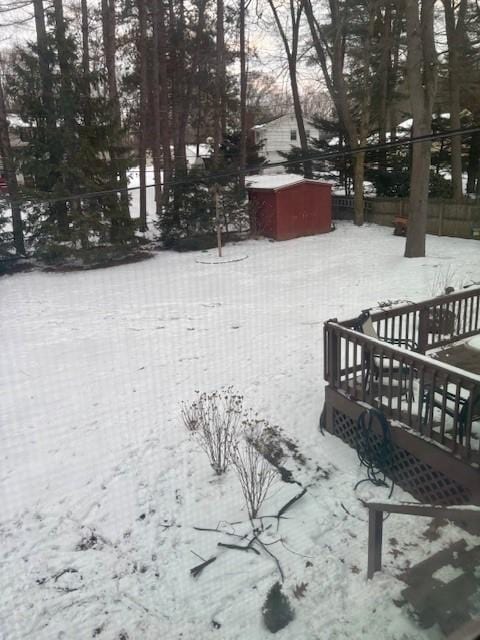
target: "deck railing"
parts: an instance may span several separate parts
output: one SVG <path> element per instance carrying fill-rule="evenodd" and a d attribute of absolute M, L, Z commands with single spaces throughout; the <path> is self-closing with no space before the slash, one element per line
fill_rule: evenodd
<path fill-rule="evenodd" d="M 388 341 L 401 339 L 413 342 L 416 346 L 415 350 L 421 353 L 437 348 L 480 333 L 480 287 L 473 287 L 446 295 L 439 296 L 419 303 L 414 303 L 372 312 L 371 317 L 378 336 Z M 338 323 L 345 327 L 355 328 L 356 319 Z"/>
<path fill-rule="evenodd" d="M 381 409 L 389 419 L 397 420 L 424 436 L 436 441 L 463 459 L 472 462 L 480 462 L 479 440 L 472 436 L 472 425 L 477 417 L 475 413 L 480 391 L 480 377 L 457 368 L 443 364 L 428 357 L 365 335 L 335 321 L 330 321 L 324 324 L 324 371 L 325 379 L 331 387 L 342 392 L 353 400 L 360 401 Z M 420 306 L 397 315 L 397 310 L 373 314 L 378 330 L 385 329 L 388 337 L 415 337 L 419 326 L 414 314 L 427 307 Z M 463 320 L 466 299 L 475 300 L 474 309 L 478 310 L 478 297 L 456 297 L 455 305 L 462 310 L 462 324 L 455 324 L 456 335 L 471 335 L 473 325 L 468 319 L 476 315 L 470 313 L 471 301 L 466 314 L 467 322 Z M 436 308 L 446 303 L 438 302 L 432 308 Z"/>

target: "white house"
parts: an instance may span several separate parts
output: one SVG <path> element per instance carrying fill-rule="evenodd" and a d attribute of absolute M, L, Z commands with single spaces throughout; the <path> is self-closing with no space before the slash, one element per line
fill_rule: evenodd
<path fill-rule="evenodd" d="M 280 151 L 285 153 L 289 152 L 292 146 L 300 146 L 300 139 L 296 119 L 294 113 L 289 113 L 268 122 L 262 123 L 254 126 L 253 130 L 255 138 L 255 144 L 263 144 L 260 154 L 265 157 L 268 163 L 282 162 L 285 158 L 280 155 Z M 305 126 L 307 138 L 314 139 L 320 139 L 319 131 L 305 117 Z M 272 173 L 283 173 L 285 169 L 281 166 L 266 169 L 265 172 Z"/>

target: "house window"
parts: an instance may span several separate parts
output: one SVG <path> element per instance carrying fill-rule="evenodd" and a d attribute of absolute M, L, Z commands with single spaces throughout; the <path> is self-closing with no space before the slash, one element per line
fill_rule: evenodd
<path fill-rule="evenodd" d="M 292 141 L 296 141 L 297 139 L 297 133 L 296 129 L 291 129 L 290 132 L 290 140 Z"/>

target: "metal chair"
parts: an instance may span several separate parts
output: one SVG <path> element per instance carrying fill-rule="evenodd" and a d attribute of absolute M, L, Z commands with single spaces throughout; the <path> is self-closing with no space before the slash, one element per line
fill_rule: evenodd
<path fill-rule="evenodd" d="M 410 368 L 404 365 L 396 365 L 390 366 L 384 363 L 382 356 L 373 354 L 372 359 L 373 365 L 373 371 L 370 371 L 370 359 L 367 354 L 365 365 L 366 372 L 365 379 L 365 387 L 369 385 L 371 374 L 374 380 L 378 380 L 381 371 L 383 377 L 398 374 L 400 386 L 410 373 Z M 364 310 L 357 319 L 354 328 L 361 333 L 369 337 L 399 346 L 404 346 L 413 351 L 418 351 L 418 345 L 414 340 L 407 338 L 392 338 L 379 336 L 373 324 L 369 310 Z M 408 395 L 408 389 L 405 389 L 405 395 Z M 413 390 L 411 396 L 414 401 Z"/>

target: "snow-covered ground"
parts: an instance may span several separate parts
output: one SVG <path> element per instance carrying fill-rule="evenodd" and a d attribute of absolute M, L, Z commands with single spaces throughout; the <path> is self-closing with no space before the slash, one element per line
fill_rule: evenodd
<path fill-rule="evenodd" d="M 384 571 L 366 583 L 367 515 L 358 498 L 386 498 L 389 490 L 364 483 L 354 492 L 354 484 L 365 475 L 354 452 L 336 438 L 319 434 L 317 424 L 323 401 L 322 358 L 322 321 L 333 317 L 346 318 L 382 300 L 417 300 L 430 295 L 440 272 L 466 283 L 480 278 L 480 244 L 470 240 L 428 237 L 428 258 L 403 259 L 404 239 L 393 236 L 390 229 L 367 225 L 359 229 L 345 222 L 330 234 L 278 243 L 261 240 L 226 247 L 226 253 L 248 255 L 246 260 L 220 264 L 198 263 L 199 254 L 160 253 L 146 262 L 87 272 L 61 273 L 30 272 L 0 279 L 2 365 L 1 369 L 0 484 L 0 639 L 130 639 L 261 639 L 271 637 L 262 624 L 261 607 L 267 592 L 280 575 L 272 557 L 216 547 L 232 538 L 192 527 L 216 528 L 243 535 L 250 527 L 234 470 L 218 480 L 181 423 L 180 401 L 193 399 L 195 389 L 209 390 L 232 384 L 245 398 L 245 403 L 297 441 L 306 464 L 289 459 L 286 465 L 309 490 L 280 523 L 263 534 L 286 574 L 284 590 L 295 608 L 295 620 L 276 637 L 311 640 L 358 638 L 402 640 L 437 637 L 436 631 L 419 631 L 405 611 L 394 604 L 404 585 L 396 577 L 404 568 L 466 534 L 450 524 L 440 529 L 438 539 L 430 543 L 424 535 L 430 520 L 392 515 L 384 524 Z M 269 516 L 299 491 L 299 486 L 277 482 L 262 511 Z M 219 557 L 195 579 L 189 569 L 215 554 Z M 408 499 L 398 487 L 393 498 Z"/>

